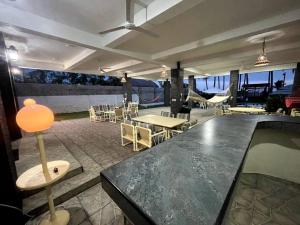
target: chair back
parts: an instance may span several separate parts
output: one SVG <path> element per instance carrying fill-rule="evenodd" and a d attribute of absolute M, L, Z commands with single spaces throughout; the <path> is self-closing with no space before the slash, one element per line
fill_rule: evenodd
<path fill-rule="evenodd" d="M 170 112 L 161 111 L 161 116 L 168 117 L 170 117 Z"/>
<path fill-rule="evenodd" d="M 108 111 L 108 106 L 106 105 L 102 105 L 102 108 L 104 112 L 107 111 Z"/>
<path fill-rule="evenodd" d="M 134 126 L 130 124 L 122 123 L 121 122 L 121 126 L 122 136 L 127 136 L 132 138 L 133 140 L 134 136 Z"/>
<path fill-rule="evenodd" d="M 138 107 L 131 107 L 131 113 L 138 113 Z"/>
<path fill-rule="evenodd" d="M 118 117 L 122 117 L 123 115 L 123 108 L 116 108 L 115 111 L 115 116 Z"/>
<path fill-rule="evenodd" d="M 153 132 L 154 132 L 154 125 L 152 124 L 145 123 L 139 122 L 138 121 L 137 126 L 149 129 Z"/>
<path fill-rule="evenodd" d="M 177 118 L 182 119 L 190 120 L 189 119 L 189 114 L 187 113 L 178 113 L 177 116 Z"/>
<path fill-rule="evenodd" d="M 151 137 L 152 139 L 151 133 L 152 133 L 151 129 L 146 128 L 144 127 L 136 126 L 137 137 L 137 141 L 140 142 L 144 142 L 142 143 L 148 146 L 148 147 L 152 147 L 151 144 L 152 146 Z"/>
<path fill-rule="evenodd" d="M 96 115 L 94 108 L 95 107 L 91 107 L 89 110 L 90 116 L 95 117 Z"/>
<path fill-rule="evenodd" d="M 99 107 L 96 105 L 90 107 L 93 108 L 93 109 L 95 112 L 99 110 Z"/>

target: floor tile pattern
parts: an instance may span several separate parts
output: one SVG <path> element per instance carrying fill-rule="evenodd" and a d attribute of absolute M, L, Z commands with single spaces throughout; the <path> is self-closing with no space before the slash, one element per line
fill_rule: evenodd
<path fill-rule="evenodd" d="M 300 225 L 300 184 L 296 184 L 288 181 L 277 178 L 259 174 L 253 174 L 243 173 L 237 186 L 232 199 L 232 203 L 227 217 L 224 223 L 226 225 Z"/>

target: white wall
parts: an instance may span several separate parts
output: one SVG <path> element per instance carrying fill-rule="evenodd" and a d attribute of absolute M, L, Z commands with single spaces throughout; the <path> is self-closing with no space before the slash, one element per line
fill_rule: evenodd
<path fill-rule="evenodd" d="M 243 170 L 244 173 L 255 173 L 268 175 L 276 177 L 298 183 L 300 183 L 300 133 L 294 132 L 288 132 L 283 130 L 271 129 L 256 129 L 250 148 L 247 155 Z"/>
<path fill-rule="evenodd" d="M 24 99 L 29 98 L 35 99 L 37 103 L 48 106 L 50 108 L 56 113 L 65 113 L 72 112 L 87 111 L 91 105 L 112 104 L 121 104 L 123 100 L 123 95 L 67 95 L 63 96 L 26 96 L 18 97 L 19 107 L 23 106 Z M 139 99 L 137 94 L 133 94 L 132 97 L 133 101 L 138 102 Z"/>

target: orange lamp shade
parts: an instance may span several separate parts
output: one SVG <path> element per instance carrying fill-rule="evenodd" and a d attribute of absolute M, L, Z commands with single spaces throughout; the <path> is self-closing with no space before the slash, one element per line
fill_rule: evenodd
<path fill-rule="evenodd" d="M 36 104 L 36 101 L 34 99 L 28 98 L 26 99 L 25 99 L 23 103 L 25 107 L 26 106 L 29 105 Z"/>
<path fill-rule="evenodd" d="M 36 104 L 32 104 L 24 107 L 19 110 L 16 117 L 16 121 L 19 127 L 27 132 L 36 132 L 43 131 L 49 129 L 52 125 L 54 121 L 54 115 L 52 111 L 47 107 L 42 105 Z"/>

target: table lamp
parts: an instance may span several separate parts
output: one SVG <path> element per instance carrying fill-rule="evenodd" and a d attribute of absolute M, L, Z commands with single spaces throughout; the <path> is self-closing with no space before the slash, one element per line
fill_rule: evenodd
<path fill-rule="evenodd" d="M 23 190 L 31 190 L 39 188 L 45 187 L 49 206 L 50 216 L 42 220 L 40 224 L 43 225 L 67 225 L 70 219 L 70 215 L 68 211 L 64 210 L 59 210 L 55 211 L 52 193 L 51 185 L 58 180 L 64 176 L 67 172 L 70 166 L 69 162 L 60 160 L 48 162 L 47 161 L 42 132 L 50 128 L 54 121 L 54 116 L 52 111 L 47 107 L 42 105 L 36 104 L 35 100 L 31 99 L 27 99 L 23 102 L 25 106 L 19 110 L 16 117 L 16 121 L 19 127 L 25 131 L 31 133 L 35 133 L 37 140 L 38 144 L 41 163 L 26 171 L 18 178 L 16 183 L 19 188 Z"/>

